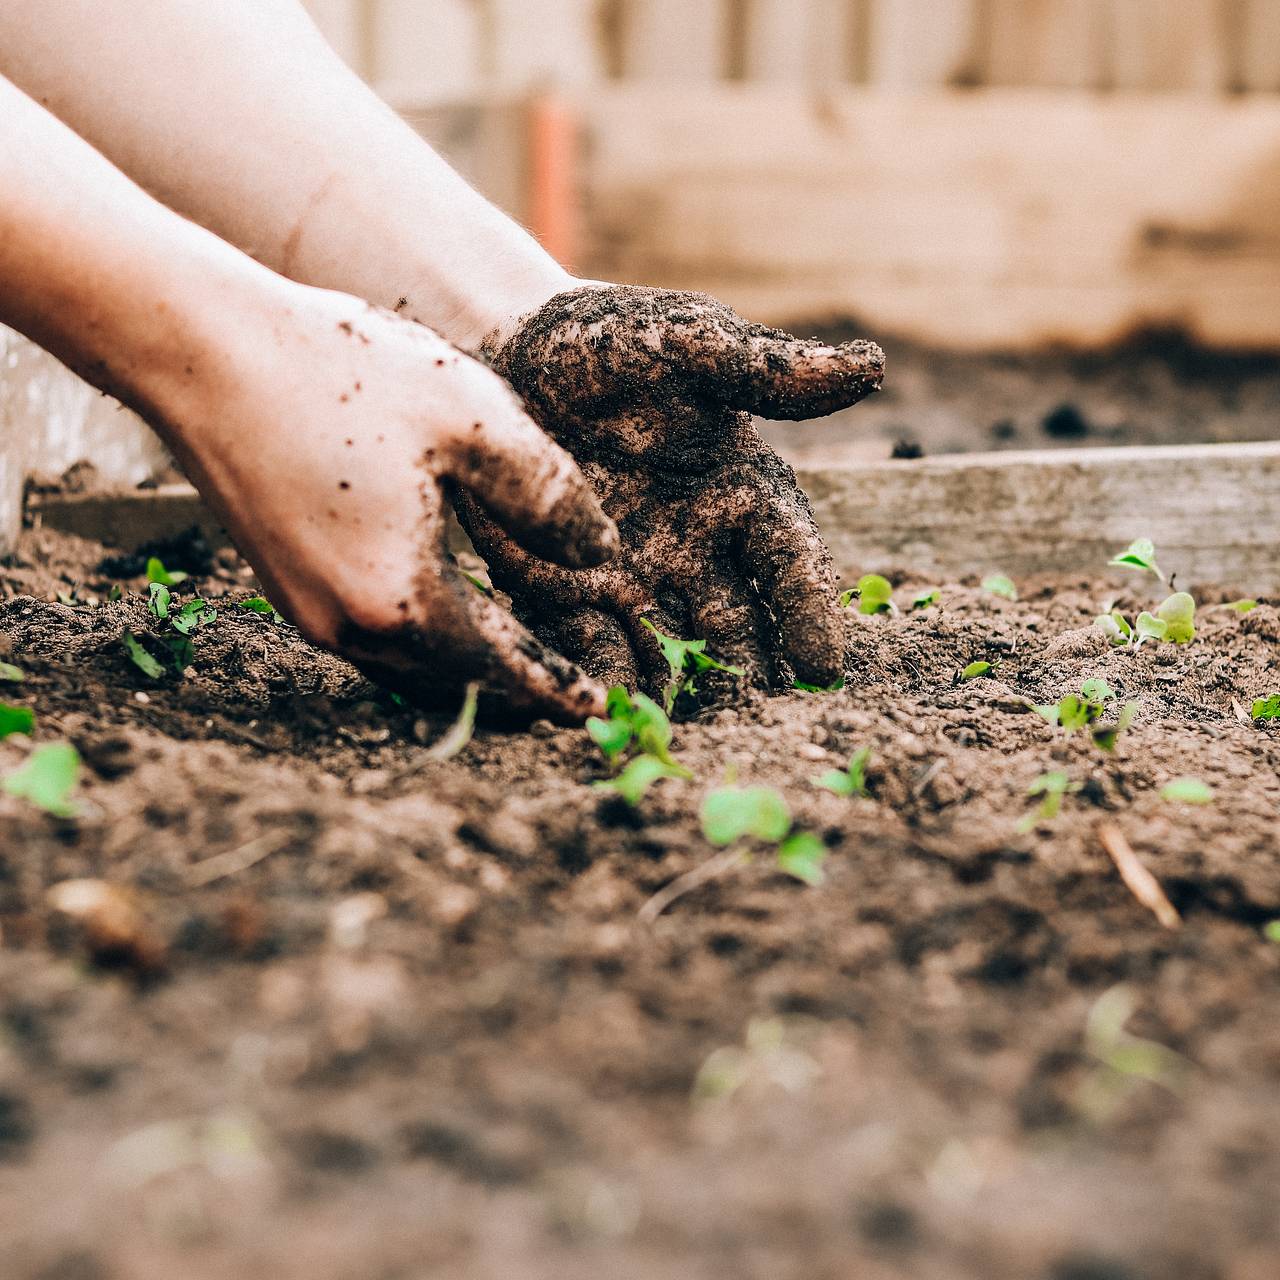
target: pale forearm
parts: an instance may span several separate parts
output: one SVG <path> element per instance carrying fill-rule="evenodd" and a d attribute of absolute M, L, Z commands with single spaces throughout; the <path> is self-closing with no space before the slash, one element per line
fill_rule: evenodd
<path fill-rule="evenodd" d="M 0 71 L 57 114 L 157 197 L 293 279 L 352 293 L 419 319 L 463 345 L 473 345 L 488 329 L 538 305 L 567 284 L 567 276 L 524 232 L 475 192 L 340 62 L 294 0 L 11 0 L 0 6 Z"/>

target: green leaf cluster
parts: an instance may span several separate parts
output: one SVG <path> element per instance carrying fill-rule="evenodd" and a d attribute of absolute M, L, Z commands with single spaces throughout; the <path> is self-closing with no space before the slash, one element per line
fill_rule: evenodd
<path fill-rule="evenodd" d="M 1110 566 L 1128 568 L 1151 573 L 1161 581 L 1165 581 L 1165 576 L 1156 562 L 1156 551 L 1153 541 L 1148 538 L 1138 538 L 1133 541 L 1128 548 L 1114 556 L 1109 562 Z"/>
<path fill-rule="evenodd" d="M 719 662 L 706 654 L 706 640 L 684 640 L 665 634 L 646 618 L 641 622 L 656 638 L 669 669 L 669 680 L 664 690 L 664 708 L 669 715 L 679 696 L 684 693 L 696 694 L 696 676 L 703 671 L 714 670 L 737 676 L 745 675 L 744 668 Z"/>
<path fill-rule="evenodd" d="M 1033 709 L 1048 722 L 1059 727 L 1068 738 L 1081 729 L 1089 728 L 1095 745 L 1106 751 L 1113 750 L 1119 735 L 1129 728 L 1136 717 L 1138 706 L 1136 702 L 1125 703 L 1116 722 L 1108 725 L 1096 724 L 1106 712 L 1106 704 L 1117 696 L 1104 680 L 1096 678 L 1083 682 L 1079 695 L 1067 695 L 1055 704 L 1034 704 Z"/>
<path fill-rule="evenodd" d="M 668 715 L 654 700 L 642 693 L 632 694 L 619 685 L 609 690 L 606 700 L 606 718 L 592 717 L 587 721 L 586 730 L 616 774 L 613 778 L 597 782 L 596 786 L 616 791 L 633 807 L 639 804 L 652 784 L 664 777 L 688 779 L 693 775 L 670 754 L 673 731 Z"/>
<path fill-rule="evenodd" d="M 274 624 L 283 621 L 283 617 L 265 597 L 259 596 L 238 603 L 239 608 L 268 617 Z"/>
<path fill-rule="evenodd" d="M 1147 611 L 1140 612 L 1132 625 L 1118 609 L 1097 617 L 1095 623 L 1113 647 L 1138 647 L 1148 640 L 1185 644 L 1194 639 L 1196 602 L 1188 592 L 1176 592 L 1161 603 L 1154 614 Z"/>
<path fill-rule="evenodd" d="M 1016 586 L 1010 578 L 1002 574 L 994 574 L 984 579 L 981 585 L 983 590 L 1015 602 L 1018 598 Z"/>
<path fill-rule="evenodd" d="M 0 784 L 7 793 L 18 797 L 55 816 L 66 818 L 74 816 L 75 810 L 71 797 L 79 779 L 80 759 L 76 749 L 68 743 L 53 743 L 40 746 L 33 750 L 24 763 L 0 780 Z"/>
<path fill-rule="evenodd" d="M 1251 716 L 1254 721 L 1261 721 L 1280 720 L 1280 693 L 1257 699 L 1252 703 Z"/>
<path fill-rule="evenodd" d="M 885 577 L 875 574 L 868 574 L 861 577 L 856 588 L 849 589 L 841 593 L 839 600 L 841 607 L 848 608 L 854 600 L 858 600 L 858 612 L 863 615 L 871 616 L 894 611 L 895 607 L 892 600 L 892 586 Z"/>
<path fill-rule="evenodd" d="M 961 683 L 991 675 L 1000 664 L 998 659 L 994 662 L 983 660 L 977 660 L 970 663 L 960 671 L 958 678 Z"/>
<path fill-rule="evenodd" d="M 169 587 L 177 586 L 188 579 L 189 575 L 181 570 L 169 571 L 158 557 L 153 556 L 148 559 L 146 566 L 146 576 L 149 583 Z"/>
<path fill-rule="evenodd" d="M 813 786 L 827 790 L 838 796 L 850 797 L 867 795 L 866 776 L 866 769 L 871 756 L 871 747 L 863 747 L 854 753 L 850 760 L 847 770 L 832 769 L 810 780 Z"/>
<path fill-rule="evenodd" d="M 816 886 L 824 880 L 823 867 L 828 851 L 823 841 L 814 833 L 795 830 L 790 809 L 784 797 L 775 789 L 761 786 L 747 787 L 728 786 L 708 792 L 701 810 L 702 832 L 709 842 L 722 848 L 743 839 L 749 839 L 774 847 L 778 868 L 805 883 Z"/>
<path fill-rule="evenodd" d="M 1040 804 L 1023 818 L 1018 829 L 1025 834 L 1042 822 L 1053 821 L 1059 814 L 1064 796 L 1081 791 L 1083 784 L 1072 780 L 1065 771 L 1055 770 L 1041 775 L 1032 782 L 1027 792 L 1028 797 L 1041 797 Z"/>
<path fill-rule="evenodd" d="M 216 609 L 198 596 L 176 608 L 170 585 L 153 579 L 149 585 L 148 611 L 162 626 L 163 634 L 155 639 L 165 648 L 171 668 L 180 676 L 194 661 L 194 634 L 201 629 L 212 625 L 218 617 Z M 151 679 L 160 679 L 164 673 L 165 667 L 130 629 L 122 634 L 122 645 L 133 664 Z"/>

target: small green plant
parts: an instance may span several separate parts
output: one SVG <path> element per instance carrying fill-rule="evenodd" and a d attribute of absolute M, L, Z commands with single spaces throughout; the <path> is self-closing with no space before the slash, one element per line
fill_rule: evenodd
<path fill-rule="evenodd" d="M 1156 562 L 1156 551 L 1153 541 L 1147 538 L 1140 538 L 1133 541 L 1128 548 L 1114 556 L 1109 562 L 1109 566 L 1128 568 L 1153 573 L 1161 582 L 1165 581 L 1165 576 Z"/>
<path fill-rule="evenodd" d="M 198 597 L 184 604 L 177 612 L 169 617 L 170 626 L 181 635 L 189 636 L 200 629 L 212 625 L 217 619 L 217 611 L 205 601 Z"/>
<path fill-rule="evenodd" d="M 27 707 L 0 702 L 0 740 L 14 733 L 30 735 L 34 727 L 35 719 L 33 710 Z"/>
<path fill-rule="evenodd" d="M 845 677 L 841 676 L 838 680 L 827 686 L 814 685 L 797 680 L 793 682 L 793 688 L 799 691 L 813 693 L 827 693 L 841 691 L 845 686 Z"/>
<path fill-rule="evenodd" d="M 642 619 L 643 625 L 656 637 L 670 672 L 669 681 L 664 690 L 664 708 L 669 715 L 681 693 L 696 694 L 696 678 L 702 671 L 713 670 L 741 677 L 746 674 L 743 668 L 717 661 L 705 654 L 706 640 L 683 640 L 663 633 L 647 619 Z"/>
<path fill-rule="evenodd" d="M 653 783 L 664 777 L 689 779 L 693 775 L 675 760 L 670 751 L 673 732 L 668 716 L 656 702 L 643 693 L 630 694 L 624 687 L 614 686 L 606 697 L 606 718 L 593 717 L 587 721 L 587 732 L 599 748 L 615 774 L 613 778 L 596 782 L 595 786 L 616 791 L 633 807 L 639 804 Z M 633 753 L 632 758 L 623 764 L 628 753 Z"/>
<path fill-rule="evenodd" d="M 941 595 L 940 590 L 936 588 L 930 588 L 917 593 L 912 599 L 911 606 L 912 610 L 922 610 L 938 603 Z"/>
<path fill-rule="evenodd" d="M 871 756 L 871 747 L 864 747 L 853 753 L 847 770 L 832 769 L 810 780 L 813 786 L 827 790 L 836 795 L 850 797 L 867 795 L 866 776 L 866 769 Z"/>
<path fill-rule="evenodd" d="M 0 783 L 5 791 L 55 816 L 66 818 L 74 816 L 75 810 L 71 797 L 79 778 L 80 760 L 75 748 L 67 743 L 54 743 L 36 747 L 22 765 L 7 775 Z"/>
<path fill-rule="evenodd" d="M 966 682 L 991 675 L 1000 665 L 998 658 L 996 661 L 978 660 L 972 662 L 962 669 L 958 676 L 959 682 Z"/>
<path fill-rule="evenodd" d="M 1196 805 L 1203 805 L 1212 803 L 1214 799 L 1213 789 L 1199 778 L 1184 776 L 1172 780 L 1162 788 L 1160 794 L 1162 799 L 1171 802 Z"/>
<path fill-rule="evenodd" d="M 820 838 L 812 833 L 795 830 L 789 807 L 784 797 L 773 788 L 727 786 L 711 791 L 705 798 L 701 812 L 702 831 L 707 841 L 719 847 L 727 847 L 742 839 L 751 839 L 774 847 L 777 864 L 781 870 L 810 885 L 822 884 L 824 876 L 823 867 L 828 851 Z"/>
<path fill-rule="evenodd" d="M 5 682 L 17 683 L 25 680 L 25 672 L 17 666 L 6 661 L 0 661 L 0 681 Z"/>
<path fill-rule="evenodd" d="M 1264 937 L 1270 942 L 1280 944 L 1280 919 L 1276 919 L 1268 922 L 1263 928 Z"/>
<path fill-rule="evenodd" d="M 149 583 L 170 587 L 176 586 L 187 580 L 189 576 L 186 572 L 177 570 L 169 571 L 158 557 L 153 556 L 148 559 L 145 572 Z"/>
<path fill-rule="evenodd" d="M 1221 606 L 1222 608 L 1242 614 L 1248 613 L 1255 609 L 1259 606 L 1259 601 L 1252 599 L 1242 599 L 1230 602 Z"/>
<path fill-rule="evenodd" d="M 994 574 L 984 579 L 981 585 L 983 590 L 1015 602 L 1018 598 L 1016 586 L 1010 578 L 1001 574 Z"/>
<path fill-rule="evenodd" d="M 170 663 L 179 676 L 193 663 L 195 651 L 191 637 L 200 629 L 212 625 L 217 619 L 217 610 L 198 596 L 175 610 L 171 587 L 161 582 L 152 581 L 149 585 L 148 611 L 160 622 L 168 625 L 169 631 L 157 640 L 168 651 Z M 125 631 L 121 641 L 132 662 L 151 679 L 159 679 L 163 673 L 163 667 L 132 631 Z"/>
<path fill-rule="evenodd" d="M 251 612 L 268 617 L 274 624 L 283 621 L 283 617 L 265 597 L 258 596 L 238 603 L 238 607 Z"/>
<path fill-rule="evenodd" d="M 1129 729 L 1136 717 L 1139 703 L 1130 701 L 1123 706 L 1117 719 L 1112 725 L 1096 725 L 1090 730 L 1094 744 L 1102 750 L 1108 752 L 1113 751 L 1120 735 Z"/>
<path fill-rule="evenodd" d="M 1113 750 L 1119 735 L 1131 726 L 1138 708 L 1137 702 L 1127 703 L 1121 710 L 1116 722 L 1109 725 L 1096 724 L 1106 712 L 1106 704 L 1118 696 L 1103 679 L 1096 678 L 1083 682 L 1080 695 L 1067 695 L 1055 704 L 1033 704 L 1033 709 L 1050 724 L 1060 727 L 1068 738 L 1081 729 L 1092 727 L 1091 734 L 1094 744 L 1107 751 Z"/>
<path fill-rule="evenodd" d="M 151 679 L 160 679 L 164 673 L 164 669 L 160 663 L 141 643 L 132 631 L 127 630 L 122 634 L 121 641 L 126 653 L 135 666 Z"/>
<path fill-rule="evenodd" d="M 861 577 L 857 586 L 840 594 L 840 603 L 842 607 L 848 608 L 854 600 L 858 600 L 858 613 L 870 616 L 894 611 L 895 607 L 892 600 L 892 586 L 885 577 L 875 574 L 868 574 Z"/>
<path fill-rule="evenodd" d="M 1116 647 L 1137 647 L 1149 640 L 1182 644 L 1189 643 L 1196 635 L 1194 621 L 1197 603 L 1190 594 L 1178 591 L 1161 603 L 1154 614 L 1147 611 L 1140 612 L 1132 626 L 1118 609 L 1095 618 L 1095 624 L 1103 633 L 1110 644 Z"/>
<path fill-rule="evenodd" d="M 124 593 L 122 588 L 119 583 L 114 583 L 110 588 L 108 594 L 108 601 L 114 603 L 122 599 Z"/>
<path fill-rule="evenodd" d="M 159 620 L 167 619 L 171 605 L 172 598 L 170 589 L 162 583 L 152 581 L 149 585 L 148 610 Z"/>
<path fill-rule="evenodd" d="M 1256 699 L 1252 704 L 1251 713 L 1252 719 L 1256 721 L 1267 721 L 1280 719 L 1280 694 L 1275 694 Z"/>
<path fill-rule="evenodd" d="M 1041 797 L 1039 805 L 1022 819 L 1017 829 L 1025 835 L 1041 823 L 1052 822 L 1059 815 L 1065 795 L 1080 792 L 1083 783 L 1073 781 L 1065 771 L 1051 771 L 1037 777 L 1028 788 L 1027 795 L 1032 798 Z"/>

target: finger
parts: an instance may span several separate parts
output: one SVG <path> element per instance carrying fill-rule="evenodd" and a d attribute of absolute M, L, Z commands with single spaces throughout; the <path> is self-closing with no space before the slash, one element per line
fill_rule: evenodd
<path fill-rule="evenodd" d="M 604 512 L 589 483 L 569 454 L 539 429 L 512 401 L 510 410 L 461 430 L 440 462 L 446 475 L 470 491 L 525 548 L 547 559 L 574 567 L 598 565 L 614 557 L 619 545 L 617 528 Z"/>
<path fill-rule="evenodd" d="M 793 496 L 775 502 L 770 516 L 750 522 L 745 531 L 743 554 L 745 566 L 758 583 L 762 600 L 772 612 L 779 628 L 782 652 L 799 681 L 827 688 L 844 675 L 845 630 L 831 559 L 814 522 L 808 500 L 798 489 Z"/>
<path fill-rule="evenodd" d="M 773 419 L 800 420 L 824 416 L 857 403 L 879 389 L 884 378 L 885 353 L 871 341 L 857 340 L 835 346 L 793 337 L 778 330 L 751 324 L 743 344 L 742 361 L 729 397 L 730 406 Z"/>
<path fill-rule="evenodd" d="M 745 682 L 754 685 L 769 685 L 772 675 L 772 664 L 768 657 L 770 646 L 766 639 L 769 628 L 747 582 L 734 583 L 728 575 L 711 574 L 704 577 L 699 584 L 698 597 L 691 607 L 695 637 L 707 640 L 707 655 L 718 661 L 743 668 Z"/>

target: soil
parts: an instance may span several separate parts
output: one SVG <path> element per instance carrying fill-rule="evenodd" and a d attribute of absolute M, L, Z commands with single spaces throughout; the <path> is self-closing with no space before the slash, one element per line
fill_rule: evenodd
<path fill-rule="evenodd" d="M 636 812 L 592 785 L 605 771 L 585 733 L 540 723 L 520 735 L 483 728 L 453 760 L 428 758 L 449 718 L 411 713 L 271 619 L 234 608 L 253 588 L 245 569 L 223 552 L 192 583 L 220 607 L 186 676 L 150 680 L 128 662 L 119 635 L 149 629 L 138 578 L 112 603 L 100 547 L 31 530 L 0 575 L 0 638 L 28 675 L 6 695 L 37 710 L 36 743 L 70 739 L 85 759 L 77 818 L 54 819 L 0 793 L 0 1272 L 17 1280 L 451 1277 L 823 1280 L 1269 1280 L 1280 1273 L 1280 948 L 1263 927 L 1280 913 L 1280 728 L 1241 721 L 1237 706 L 1279 687 L 1280 607 L 1210 612 L 1249 584 L 1202 585 L 1201 635 L 1191 645 L 1109 651 L 1088 624 L 1106 598 L 1133 610 L 1152 598 L 1135 579 L 1023 582 L 1016 604 L 962 583 L 942 586 L 941 607 L 872 619 L 848 613 L 849 681 L 841 693 L 764 697 L 703 709 L 677 728 L 676 749 L 696 780 L 659 782 Z M 830 844 L 825 885 L 812 889 L 779 873 L 765 853 L 680 898 L 651 926 L 636 915 L 653 893 L 714 855 L 697 826 L 700 799 L 730 771 L 785 791 L 799 824 Z M 1056 700 L 1097 675 L 1141 709 L 1112 756 L 1058 733 L 1024 704 Z M 1115 1066 L 1151 1064 L 1153 1049 L 1100 1062 L 1085 1039 L 1090 1012 L 1130 998 L 1128 1032 L 1172 1051 L 1157 1085 Z M 1184 918 L 1168 930 L 1127 890 L 1096 838 L 1101 821 L 1117 824 Z M 1058 767 L 1083 784 L 1056 821 L 1019 833 L 1031 780 Z M 48 890 L 76 877 L 109 881 L 114 925 L 54 911 Z M 870 746 L 869 797 L 837 798 L 807 780 Z M 1160 799 L 1160 787 L 1180 774 L 1208 781 L 1215 803 L 1195 808 Z M 973 659 L 1001 660 L 992 677 L 958 684 L 955 673 Z M 29 746 L 16 736 L 0 744 L 0 770 L 18 765 Z M 903 566 L 898 600 L 923 585 Z"/>
<path fill-rule="evenodd" d="M 1047 350 L 969 355 L 928 347 L 852 322 L 815 327 L 826 341 L 840 342 L 868 333 L 883 345 L 888 363 L 884 390 L 861 406 L 815 422 L 764 428 L 765 438 L 795 463 L 828 465 L 837 457 L 864 458 L 997 450 L 1204 443 L 1280 438 L 1280 359 L 1274 354 L 1206 350 L 1177 331 L 1142 332 L 1120 345 L 1091 351 Z"/>

